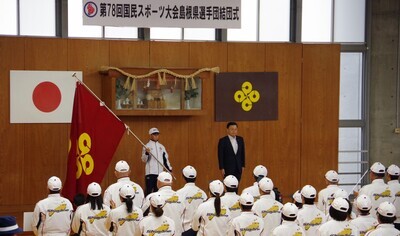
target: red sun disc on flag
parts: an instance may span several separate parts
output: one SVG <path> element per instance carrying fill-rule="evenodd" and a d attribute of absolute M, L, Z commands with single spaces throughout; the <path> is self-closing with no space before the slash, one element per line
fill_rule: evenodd
<path fill-rule="evenodd" d="M 61 93 L 59 88 L 53 83 L 48 81 L 40 83 L 36 86 L 33 92 L 32 97 L 33 102 L 37 109 L 43 112 L 51 112 L 55 110 L 59 107 L 61 100 Z"/>

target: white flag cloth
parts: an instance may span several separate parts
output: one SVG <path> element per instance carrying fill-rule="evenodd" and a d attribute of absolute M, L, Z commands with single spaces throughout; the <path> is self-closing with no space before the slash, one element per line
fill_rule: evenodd
<path fill-rule="evenodd" d="M 10 70 L 10 123 L 70 123 L 71 121 L 74 95 L 76 82 L 76 78 L 71 76 L 75 73 L 77 78 L 82 81 L 82 72 L 74 71 L 20 71 Z"/>

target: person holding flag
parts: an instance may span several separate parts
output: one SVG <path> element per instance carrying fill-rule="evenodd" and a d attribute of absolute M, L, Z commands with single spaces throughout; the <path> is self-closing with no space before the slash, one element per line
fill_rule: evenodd
<path fill-rule="evenodd" d="M 167 172 L 172 172 L 172 167 L 169 161 L 169 156 L 167 152 L 165 147 L 159 142 L 159 138 L 160 132 L 157 128 L 154 127 L 149 130 L 150 139 L 148 143 L 143 148 L 141 157 L 142 161 L 146 163 L 145 170 L 145 192 L 146 196 L 151 193 L 158 191 L 157 184 L 157 178 L 160 173 L 164 171 L 165 167 Z"/>

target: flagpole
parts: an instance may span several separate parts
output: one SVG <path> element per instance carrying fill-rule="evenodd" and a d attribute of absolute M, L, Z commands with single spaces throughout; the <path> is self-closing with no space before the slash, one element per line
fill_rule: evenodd
<path fill-rule="evenodd" d="M 351 192 L 354 192 L 355 188 L 356 188 L 367 173 L 369 171 L 368 168 L 357 182 L 353 188 Z"/>
<path fill-rule="evenodd" d="M 100 99 L 83 81 L 79 80 L 75 73 L 73 73 L 72 76 L 73 77 L 89 91 L 106 109 L 112 114 L 113 114 L 116 119 L 123 123 L 119 117 Z M 142 147 L 146 149 L 147 147 L 140 139 L 130 128 L 131 127 L 127 126 L 124 122 L 124 124 L 128 132 L 129 135 L 129 133 L 131 134 L 137 139 L 142 146 Z M 170 170 L 165 167 L 163 163 L 161 163 L 155 155 L 151 152 L 149 152 L 150 155 L 155 158 L 155 159 L 164 169 L 166 171 L 171 174 L 174 179 L 176 180 L 176 178 Z"/>

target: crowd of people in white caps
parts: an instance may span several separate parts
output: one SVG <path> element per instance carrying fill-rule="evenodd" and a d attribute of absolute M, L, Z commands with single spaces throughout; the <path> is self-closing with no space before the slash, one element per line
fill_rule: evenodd
<path fill-rule="evenodd" d="M 398 166 L 392 165 L 387 168 L 378 162 L 369 167 L 371 183 L 362 187 L 355 195 L 354 203 L 349 201 L 349 194 L 338 186 L 339 180 L 338 172 L 331 170 L 327 171 L 325 175 L 327 186 L 318 192 L 312 185 L 306 185 L 293 194 L 293 201 L 283 205 L 275 196 L 273 180 L 269 179 L 267 168 L 261 165 L 256 166 L 253 171 L 255 183 L 242 191 L 241 195 L 237 195 L 238 181 L 232 174 L 222 180 L 210 181 L 207 193 L 195 185 L 197 173 L 194 167 L 186 166 L 182 171 L 186 184 L 180 189 L 176 191 L 172 189 L 173 177 L 169 172 L 162 172 L 158 175 L 157 182 L 158 191 L 145 196 L 142 187 L 130 180 L 130 167 L 126 161 L 118 161 L 115 166 L 115 174 L 118 180 L 104 191 L 104 196 L 100 185 L 94 182 L 87 187 L 87 196 L 85 202 L 74 211 L 70 201 L 60 196 L 62 184 L 58 177 L 51 177 L 47 183 L 50 195 L 36 204 L 33 215 L 32 227 L 36 235 L 69 235 L 73 233 L 80 235 L 205 235 L 213 236 L 222 235 L 260 235 L 289 236 L 312 235 L 335 236 L 382 235 L 386 236 L 399 235 L 400 213 L 400 187 L 399 180 L 400 170 Z"/>

